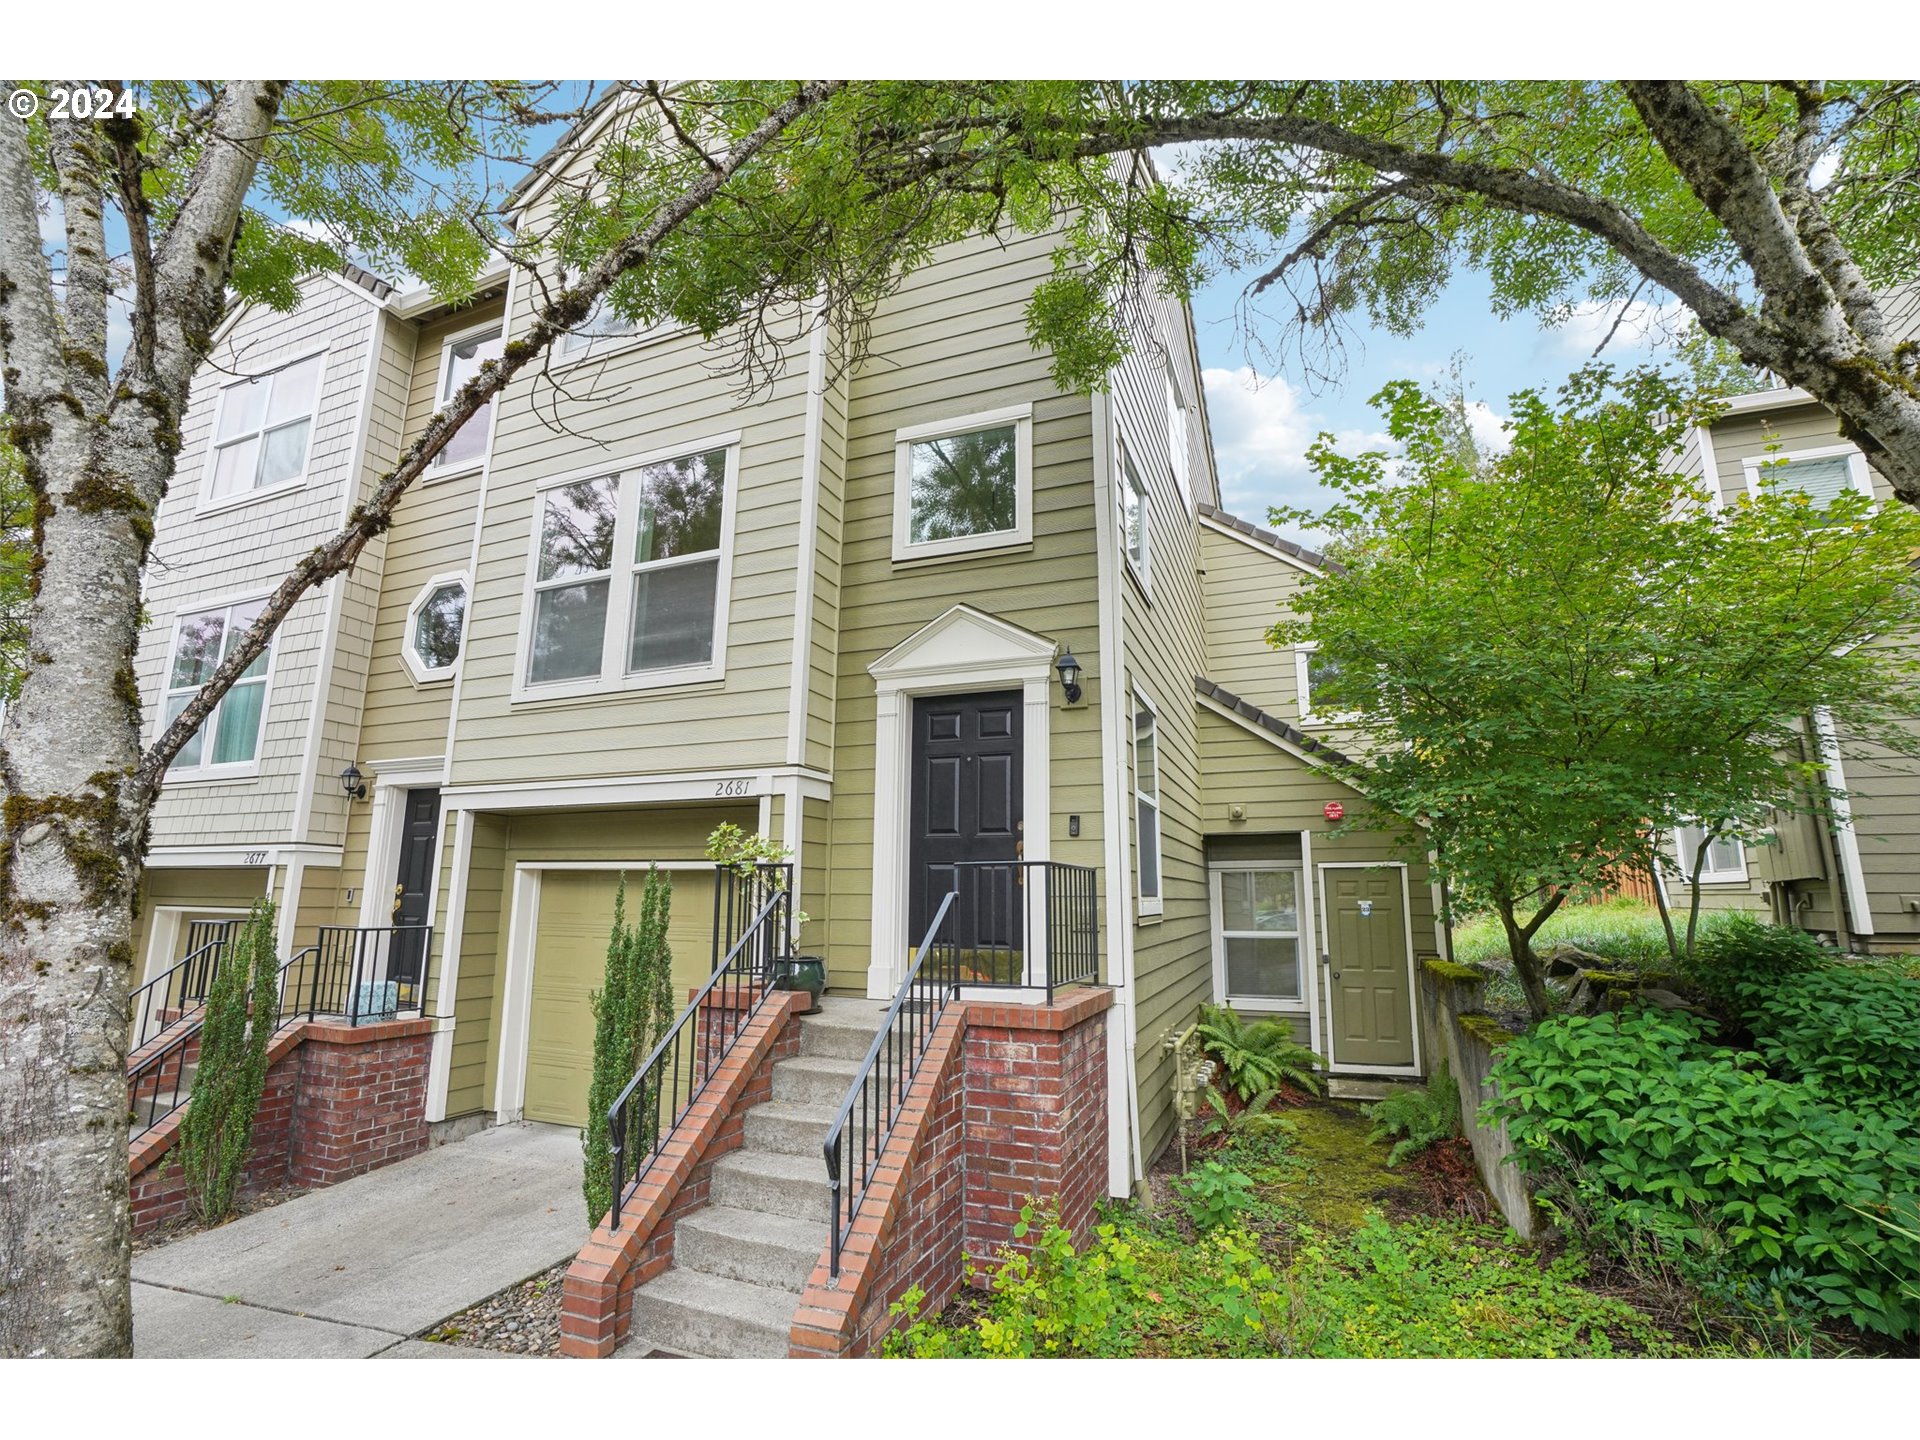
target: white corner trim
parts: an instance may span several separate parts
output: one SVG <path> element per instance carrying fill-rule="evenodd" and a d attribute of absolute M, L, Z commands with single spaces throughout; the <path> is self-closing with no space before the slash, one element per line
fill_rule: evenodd
<path fill-rule="evenodd" d="M 541 869 L 516 866 L 511 881 L 509 910 L 506 924 L 507 952 L 502 981 L 502 1009 L 496 1071 L 495 1111 L 500 1123 L 519 1119 L 523 1111 L 535 941 L 540 897 Z"/>
<path fill-rule="evenodd" d="M 913 701 L 919 697 L 1018 688 L 1022 691 L 1022 806 L 1027 821 L 1025 859 L 1039 862 L 1049 859 L 1051 780 L 1050 745 L 1052 663 L 1056 643 L 965 605 L 956 605 L 867 667 L 876 682 L 875 771 L 871 929 L 867 992 L 870 998 L 892 999 L 912 942 L 906 938 Z"/>
<path fill-rule="evenodd" d="M 786 760 L 793 765 L 803 764 L 806 758 L 808 703 L 811 685 L 811 646 L 817 577 L 820 518 L 822 436 L 826 385 L 827 318 L 823 308 L 817 316 L 809 348 L 800 481 L 798 560 L 791 659 Z"/>
<path fill-rule="evenodd" d="M 1703 473 L 1702 477 L 1709 510 L 1717 513 L 1724 507 L 1724 501 L 1718 464 L 1712 436 L 1712 426 L 1703 424 L 1696 427 L 1696 432 Z"/>
<path fill-rule="evenodd" d="M 1871 936 L 1876 934 L 1849 796 L 1845 792 L 1845 777 L 1836 729 L 1830 710 L 1819 706 L 1813 712 L 1818 748 L 1824 766 L 1834 824 L 1836 852 L 1840 865 L 1852 930 L 1856 935 Z"/>
<path fill-rule="evenodd" d="M 1032 405 L 1023 404 L 902 428 L 894 431 L 895 453 L 892 560 L 896 563 L 945 558 L 1030 545 L 1032 540 L 1033 478 Z M 1015 522 L 1012 529 L 915 543 L 911 538 L 911 450 L 913 443 L 1010 425 L 1015 425 Z"/>

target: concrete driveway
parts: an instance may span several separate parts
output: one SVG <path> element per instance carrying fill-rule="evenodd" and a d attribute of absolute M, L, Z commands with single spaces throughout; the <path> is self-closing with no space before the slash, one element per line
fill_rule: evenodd
<path fill-rule="evenodd" d="M 136 1357 L 338 1357 L 501 1354 L 409 1342 L 408 1338 L 521 1280 L 534 1276 L 576 1252 L 588 1233 L 580 1188 L 581 1156 L 578 1132 L 555 1126 L 517 1125 L 495 1128 L 136 1256 L 132 1265 Z"/>

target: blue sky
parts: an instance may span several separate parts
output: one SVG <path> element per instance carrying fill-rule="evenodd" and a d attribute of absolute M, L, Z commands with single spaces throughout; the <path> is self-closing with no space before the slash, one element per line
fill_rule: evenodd
<path fill-rule="evenodd" d="M 1613 320 L 1611 314 L 1581 313 L 1563 327 L 1547 329 L 1531 314 L 1500 320 L 1492 312 L 1486 276 L 1465 270 L 1440 294 L 1417 333 L 1406 338 L 1373 328 L 1360 316 L 1346 352 L 1346 373 L 1339 383 L 1315 388 L 1288 356 L 1250 357 L 1235 324 L 1235 304 L 1246 278 L 1224 275 L 1194 297 L 1193 308 L 1225 508 L 1262 525 L 1272 504 L 1315 507 L 1325 500 L 1306 463 L 1305 452 L 1319 432 L 1331 431 L 1344 449 L 1386 448 L 1379 416 L 1367 402 L 1388 381 L 1405 378 L 1428 384 L 1443 377 L 1459 351 L 1482 430 L 1492 437 L 1507 409 L 1506 396 L 1524 388 L 1552 388 L 1591 356 Z M 1659 359 L 1658 336 L 1671 313 L 1637 308 L 1600 357 L 1618 366 Z M 1290 532 L 1314 539 L 1311 533 L 1290 526 Z"/>

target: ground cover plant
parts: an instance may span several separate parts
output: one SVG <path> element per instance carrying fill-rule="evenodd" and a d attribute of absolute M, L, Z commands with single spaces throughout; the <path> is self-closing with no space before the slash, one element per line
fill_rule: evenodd
<path fill-rule="evenodd" d="M 1630 969 L 1667 970 L 1672 963 L 1663 927 L 1654 907 L 1627 898 L 1564 906 L 1545 921 L 1533 939 L 1536 949 L 1545 951 L 1556 945 L 1570 945 Z M 1498 918 L 1488 913 L 1468 919 L 1454 927 L 1453 956 L 1457 961 L 1485 966 L 1506 963 L 1507 942 Z M 1711 937 L 1736 917 L 1710 912 L 1701 917 L 1701 937 Z"/>
<path fill-rule="evenodd" d="M 1157 1204 L 1109 1206 L 1087 1242 L 1077 1246 L 1049 1204 L 1028 1204 L 1015 1236 L 1031 1245 L 977 1269 L 976 1282 L 940 1311 L 919 1291 L 903 1296 L 885 1353 L 898 1356 L 1334 1357 L 1541 1356 L 1693 1353 L 1691 1343 L 1631 1300 L 1593 1287 L 1577 1254 L 1549 1255 L 1521 1245 L 1505 1227 L 1462 1217 L 1417 1171 L 1455 1139 L 1390 1170 L 1387 1147 L 1368 1142 L 1369 1120 L 1354 1106 L 1319 1100 L 1288 1112 L 1288 1127 L 1216 1142 L 1188 1176 L 1160 1175 Z"/>

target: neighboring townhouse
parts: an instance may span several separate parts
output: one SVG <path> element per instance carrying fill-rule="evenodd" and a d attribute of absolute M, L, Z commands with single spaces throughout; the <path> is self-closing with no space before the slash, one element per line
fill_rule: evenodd
<path fill-rule="evenodd" d="M 1800 719 L 1799 759 L 1817 765 L 1838 797 L 1829 805 L 1776 811 L 1767 843 L 1747 845 L 1729 836 L 1710 845 L 1701 876 L 1701 908 L 1743 910 L 1815 932 L 1860 951 L 1909 951 L 1920 948 L 1920 767 L 1844 731 L 1822 710 Z M 1717 422 L 1695 429 L 1682 456 L 1688 473 L 1702 477 L 1710 505 L 1724 509 L 1768 483 L 1803 490 L 1818 503 L 1851 489 L 1892 504 L 1892 488 L 1857 446 L 1842 437 L 1836 417 L 1801 389 L 1778 388 L 1734 396 Z M 1702 834 L 1698 828 L 1679 832 L 1673 858 L 1681 874 L 1664 876 L 1674 904 L 1688 904 L 1690 875 Z M 1890 317 L 1906 333 L 1920 332 L 1920 285 L 1890 296 Z M 1868 643 L 1911 647 L 1916 637 L 1907 634 L 1879 637 Z M 1910 725 L 1920 732 L 1919 698 Z"/>
<path fill-rule="evenodd" d="M 230 695 L 200 746 L 171 773 L 156 816 L 141 935 L 148 975 L 179 959 L 192 923 L 275 894 L 289 954 L 323 927 L 431 926 L 431 955 L 394 978 L 436 1020 L 426 1119 L 456 1128 L 521 1119 L 585 1125 L 593 1014 L 617 885 L 656 865 L 672 880 L 675 983 L 696 987 L 712 966 L 717 910 L 706 837 L 726 821 L 790 848 L 805 952 L 823 957 L 833 993 L 891 999 L 943 894 L 961 894 L 971 954 L 1034 953 L 1037 943 L 978 917 L 1022 865 L 1018 904 L 1041 903 L 1054 933 L 1093 936 L 1097 982 L 1109 987 L 1107 1189 L 1125 1195 L 1174 1134 L 1174 1037 L 1208 1000 L 1286 1019 L 1342 1073 L 1414 1077 L 1426 1069 L 1413 1013 L 1415 957 L 1444 952 L 1436 886 L 1381 834 L 1348 824 L 1366 803 L 1324 767 L 1343 732 L 1310 706 L 1313 657 L 1273 651 L 1263 635 L 1320 557 L 1221 511 L 1191 320 L 1179 302 L 1161 301 L 1105 393 L 1063 393 L 1026 337 L 1025 305 L 1053 263 L 1045 236 L 946 246 L 878 309 L 864 362 L 842 370 L 835 337 L 819 328 L 747 399 L 696 333 L 670 327 L 635 334 L 603 316 L 555 348 L 548 378 L 517 379 L 404 499 L 392 528 L 349 576 L 300 602 L 249 694 Z M 514 283 L 453 310 L 356 275 L 311 279 L 293 315 L 242 309 L 196 393 L 177 485 L 161 513 L 140 677 L 151 723 L 190 691 L 252 599 L 333 525 L 467 373 L 530 322 L 529 297 Z M 517 198 L 534 225 L 552 198 L 536 179 Z M 313 432 L 303 465 L 283 430 L 300 414 Z"/>

